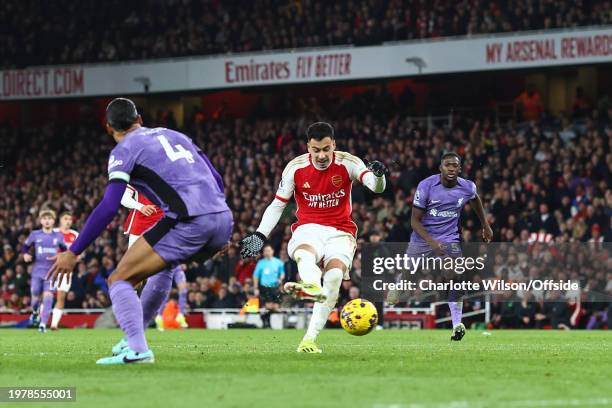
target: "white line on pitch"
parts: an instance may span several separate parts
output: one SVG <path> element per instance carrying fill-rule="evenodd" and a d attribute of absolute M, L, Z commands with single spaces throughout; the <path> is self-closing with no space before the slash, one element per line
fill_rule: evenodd
<path fill-rule="evenodd" d="M 540 407 L 555 407 L 559 406 L 563 407 L 574 406 L 603 406 L 607 405 L 612 406 L 612 398 L 596 398 L 592 399 L 570 399 L 548 400 L 521 400 L 501 402 L 496 402 L 496 406 L 500 407 L 517 408 Z M 490 405 L 490 401 L 454 401 L 456 402 L 425 404 L 375 404 L 372 408 L 488 408 Z"/>

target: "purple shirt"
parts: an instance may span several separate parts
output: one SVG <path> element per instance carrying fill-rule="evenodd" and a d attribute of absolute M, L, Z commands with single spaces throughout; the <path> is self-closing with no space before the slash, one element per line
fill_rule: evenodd
<path fill-rule="evenodd" d="M 141 127 L 129 133 L 111 152 L 108 166 L 109 180 L 118 179 L 130 183 L 163 209 L 168 217 L 178 219 L 220 212 L 229 210 L 225 198 L 222 179 L 203 152 L 184 134 L 165 128 L 151 128 Z"/>
<path fill-rule="evenodd" d="M 34 245 L 35 251 L 35 260 L 32 268 L 38 269 L 39 268 L 48 271 L 53 264 L 53 261 L 47 260 L 47 257 L 55 256 L 58 252 L 58 248 L 65 249 L 64 237 L 62 233 L 58 231 L 53 231 L 46 233 L 42 229 L 34 230 L 30 233 L 25 242 L 25 245 L 28 249 Z"/>
<path fill-rule="evenodd" d="M 422 219 L 422 224 L 433 239 L 442 242 L 459 242 L 460 240 L 458 227 L 460 214 L 463 207 L 468 201 L 476 197 L 476 187 L 473 182 L 459 177 L 456 186 L 449 188 L 444 187 L 440 181 L 441 175 L 435 174 L 423 180 L 418 184 L 413 203 L 413 206 L 422 209 L 425 213 Z M 413 231 L 411 237 L 411 242 L 424 242 L 423 238 Z"/>

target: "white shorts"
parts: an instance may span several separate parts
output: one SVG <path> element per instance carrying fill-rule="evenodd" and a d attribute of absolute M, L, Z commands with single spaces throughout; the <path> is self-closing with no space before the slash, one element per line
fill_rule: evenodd
<path fill-rule="evenodd" d="M 130 248 L 140 236 L 141 235 L 137 235 L 129 234 L 128 241 L 128 248 Z"/>
<path fill-rule="evenodd" d="M 66 292 L 69 292 L 70 290 L 72 279 L 72 273 L 71 273 L 66 276 L 63 277 L 62 281 L 56 280 L 55 284 L 51 284 L 51 289 L 54 290 Z"/>
<path fill-rule="evenodd" d="M 337 259 L 344 263 L 347 269 L 344 276 L 345 281 L 350 279 L 349 273 L 352 263 L 356 248 L 356 241 L 352 234 L 332 227 L 315 224 L 305 224 L 298 227 L 293 233 L 288 245 L 288 254 L 294 260 L 294 251 L 301 245 L 309 245 L 315 249 L 317 263 L 323 261 L 324 268 L 333 259 Z"/>

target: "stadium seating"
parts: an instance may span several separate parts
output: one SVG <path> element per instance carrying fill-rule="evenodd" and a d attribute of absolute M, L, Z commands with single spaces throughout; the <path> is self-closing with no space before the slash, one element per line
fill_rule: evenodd
<path fill-rule="evenodd" d="M 192 0 L 162 2 L 151 0 L 136 2 L 108 0 L 103 8 L 94 0 L 41 2 L 36 0 L 5 0 L 0 11 L 0 67 L 4 68 L 37 65 L 131 60 L 293 48 L 351 44 L 357 46 L 374 45 L 384 42 L 439 37 L 609 24 L 612 20 L 612 5 L 610 1 L 547 0 L 500 2 L 477 0 L 404 1 L 400 0 L 312 1 L 288 0 L 274 2 L 270 0 L 225 2 Z M 32 15 L 34 5 L 39 11 Z"/>
<path fill-rule="evenodd" d="M 423 123 L 389 111 L 383 116 L 347 116 L 341 106 L 334 114 L 339 150 L 347 150 L 363 158 L 383 160 L 390 166 L 390 187 L 382 197 L 374 197 L 355 184 L 353 192 L 353 215 L 360 231 L 359 243 L 367 242 L 375 234 L 389 241 L 406 241 L 410 230 L 410 209 L 417 181 L 437 171 L 439 154 L 454 145 L 465 160 L 464 175 L 475 180 L 490 215 L 495 241 L 525 242 L 547 236 L 558 242 L 599 242 L 611 240 L 609 220 L 612 197 L 609 188 L 612 164 L 608 148 L 612 137 L 612 110 L 606 108 L 574 123 L 548 117 L 540 121 L 518 125 L 511 122 L 500 124 L 485 119 L 456 118 L 452 130 L 444 127 L 428 129 Z M 0 137 L 7 148 L 7 166 L 0 174 L 0 183 L 6 191 L 0 199 L 0 235 L 4 254 L 0 261 L 0 310 L 18 310 L 29 306 L 27 265 L 17 262 L 17 254 L 29 231 L 36 227 L 36 215 L 41 208 L 49 206 L 59 211 L 69 209 L 76 215 L 75 227 L 79 229 L 102 193 L 106 182 L 106 161 L 113 142 L 97 123 L 36 128 L 0 127 Z M 186 130 L 207 153 L 224 178 L 229 203 L 236 217 L 234 242 L 253 227 L 273 197 L 283 167 L 289 159 L 304 152 L 303 132 L 307 120 L 302 117 L 282 119 L 224 119 L 186 122 Z M 128 245 L 120 227 L 126 214 L 122 212 L 88 251 L 79 264 L 66 307 L 98 308 L 109 306 L 104 278 L 110 274 Z M 190 265 L 186 273 L 190 284 L 188 300 L 191 307 L 214 307 L 220 287 L 227 287 L 229 301 L 239 308 L 253 291 L 251 277 L 254 265 L 241 261 L 233 248 L 226 256 L 202 265 Z M 292 214 L 288 211 L 269 239 L 286 264 L 288 276 L 295 276 L 296 267 L 285 254 Z M 478 222 L 473 211 L 467 207 L 462 222 L 463 234 L 467 241 L 478 239 Z M 350 285 L 342 288 L 342 297 L 348 298 Z M 354 275 L 359 276 L 360 262 L 354 262 Z M 569 150 L 569 143 L 577 148 Z"/>

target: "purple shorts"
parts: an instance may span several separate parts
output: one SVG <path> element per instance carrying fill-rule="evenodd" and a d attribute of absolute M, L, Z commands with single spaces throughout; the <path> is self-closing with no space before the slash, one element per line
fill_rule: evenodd
<path fill-rule="evenodd" d="M 47 272 L 41 273 L 34 273 L 37 271 L 33 271 L 31 281 L 31 296 L 40 296 L 44 291 L 53 292 L 56 290 L 51 288 L 51 282 L 45 278 Z"/>
<path fill-rule="evenodd" d="M 229 241 L 233 227 L 233 219 L 231 211 L 195 216 L 187 219 L 179 220 L 164 217 L 154 226 L 142 235 L 158 254 L 170 265 L 173 266 L 179 263 L 193 260 L 202 262 L 219 250 Z"/>
<path fill-rule="evenodd" d="M 414 257 L 429 257 L 433 255 L 433 251 L 430 245 L 425 242 L 420 242 L 410 242 L 406 251 L 407 256 L 411 258 Z M 448 256 L 455 258 L 462 256 L 462 252 L 461 243 L 458 242 L 454 243 L 446 242 L 442 242 L 441 245 L 443 249 L 445 254 L 444 258 Z"/>

